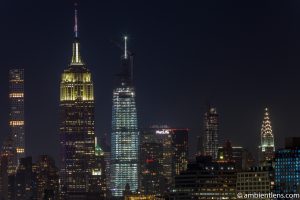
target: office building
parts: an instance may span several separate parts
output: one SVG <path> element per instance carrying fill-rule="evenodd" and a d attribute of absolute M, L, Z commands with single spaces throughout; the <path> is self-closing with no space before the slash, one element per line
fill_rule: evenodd
<path fill-rule="evenodd" d="M 299 137 L 297 138 L 287 138 L 285 148 L 279 149 L 276 151 L 275 156 L 275 192 L 279 194 L 295 194 L 300 192 L 300 139 Z"/>
<path fill-rule="evenodd" d="M 219 115 L 217 112 L 216 108 L 212 107 L 209 107 L 207 112 L 205 113 L 204 118 L 204 134 L 202 139 L 203 141 L 203 155 L 210 156 L 215 160 L 217 159 L 218 150 L 219 142 L 218 144 L 219 130 Z"/>
<path fill-rule="evenodd" d="M 260 161 L 263 165 L 264 162 L 267 162 L 273 160 L 275 151 L 274 137 L 271 124 L 270 116 L 268 108 L 265 108 L 264 118 L 263 119 L 261 131 L 261 142 L 259 156 L 260 154 Z"/>
<path fill-rule="evenodd" d="M 125 46 L 124 55 L 121 56 L 121 71 L 117 77 L 117 84 L 113 91 L 112 114 L 112 123 L 111 146 L 111 187 L 112 195 L 118 197 L 122 196 L 123 191 L 125 188 L 126 184 L 129 184 L 131 190 L 135 192 L 138 188 L 138 159 L 139 137 L 135 93 L 135 89 L 133 83 L 132 69 L 133 65 L 133 56 L 127 49 L 127 37 L 125 37 Z"/>

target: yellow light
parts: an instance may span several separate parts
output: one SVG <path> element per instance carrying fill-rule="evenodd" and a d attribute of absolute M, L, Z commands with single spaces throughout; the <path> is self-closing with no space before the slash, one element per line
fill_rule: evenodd
<path fill-rule="evenodd" d="M 11 98 L 23 98 L 24 97 L 24 93 L 10 93 L 9 96 Z"/>
<path fill-rule="evenodd" d="M 17 153 L 24 153 L 24 148 L 16 148 Z"/>
<path fill-rule="evenodd" d="M 24 121 L 11 121 L 9 122 L 10 126 L 23 126 L 24 125 Z"/>

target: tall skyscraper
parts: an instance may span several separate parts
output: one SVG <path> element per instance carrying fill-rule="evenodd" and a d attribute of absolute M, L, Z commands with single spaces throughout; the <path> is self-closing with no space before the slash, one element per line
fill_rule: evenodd
<path fill-rule="evenodd" d="M 147 194 L 159 195 L 164 193 L 165 185 L 165 179 L 163 175 L 163 163 L 161 162 L 163 158 L 163 145 L 161 141 L 156 137 L 155 131 L 150 130 L 146 130 L 141 132 L 140 139 L 140 157 L 139 161 L 140 161 L 139 165 L 140 169 L 139 168 L 140 175 L 139 179 L 140 181 L 140 186 L 139 190 L 143 194 Z"/>
<path fill-rule="evenodd" d="M 9 98 L 10 106 L 9 123 L 11 138 L 12 138 L 14 143 L 14 147 L 16 151 L 16 156 L 14 159 L 14 165 L 17 167 L 20 158 L 24 157 L 25 155 L 25 136 L 24 109 L 24 70 L 22 69 L 13 69 L 9 71 Z"/>
<path fill-rule="evenodd" d="M 92 77 L 91 73 L 82 60 L 80 54 L 80 47 L 77 22 L 77 9 L 75 9 L 75 20 L 73 50 L 71 62 L 67 69 L 65 69 L 61 77 L 60 90 L 60 134 L 61 156 L 61 169 L 60 174 L 61 192 L 65 199 L 76 199 L 76 195 L 85 196 L 86 193 L 89 192 L 91 187 L 90 182 L 95 164 L 95 134 L 94 130 L 95 126 L 94 113 L 95 109 L 94 100 L 94 93 Z"/>
<path fill-rule="evenodd" d="M 217 108 L 209 107 L 208 111 L 205 113 L 204 120 L 204 128 L 203 147 L 203 154 L 207 156 L 211 156 L 215 161 L 217 159 L 218 149 L 218 145 L 219 123 L 219 116 L 216 109 Z"/>
<path fill-rule="evenodd" d="M 135 99 L 135 90 L 132 79 L 132 67 L 133 57 L 127 50 L 127 37 L 125 37 L 125 51 L 121 58 L 121 72 L 118 76 L 117 84 L 113 91 L 112 120 L 111 150 L 111 188 L 113 196 L 122 196 L 123 192 L 125 189 L 126 184 L 129 184 L 131 190 L 135 192 L 138 188 L 138 154 L 139 136 L 137 118 L 137 113 Z"/>
<path fill-rule="evenodd" d="M 262 125 L 261 132 L 261 137 L 260 154 L 260 161 L 263 162 L 272 160 L 274 157 L 275 149 L 274 140 L 274 136 L 272 132 L 272 128 L 271 124 L 269 111 L 268 108 L 265 108 L 265 111 Z"/>

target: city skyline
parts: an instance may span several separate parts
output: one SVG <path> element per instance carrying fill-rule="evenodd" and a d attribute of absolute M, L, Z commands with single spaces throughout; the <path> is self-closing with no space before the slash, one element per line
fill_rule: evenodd
<path fill-rule="evenodd" d="M 183 53 L 164 47 L 170 44 L 184 48 L 186 43 L 191 43 L 188 39 L 182 37 L 182 32 L 177 33 L 173 36 L 167 32 L 160 35 L 156 31 L 147 33 L 138 30 L 129 22 L 134 16 L 129 15 L 125 24 L 120 17 L 120 29 L 116 24 L 112 25 L 102 37 L 98 36 L 99 30 L 94 33 L 95 28 L 88 14 L 82 14 L 83 33 L 84 37 L 82 44 L 86 50 L 83 57 L 88 57 L 88 65 L 95 76 L 96 111 L 96 132 L 98 136 L 110 131 L 111 107 L 113 76 L 118 71 L 120 50 L 115 45 L 111 43 L 109 35 L 120 44 L 123 34 L 129 34 L 130 48 L 137 54 L 135 68 L 139 117 L 141 121 L 140 127 L 161 123 L 170 125 L 172 127 L 185 127 L 191 129 L 192 141 L 199 135 L 204 133 L 201 119 L 205 109 L 205 103 L 208 99 L 216 106 L 221 117 L 219 136 L 221 140 L 228 139 L 233 140 L 234 144 L 248 147 L 243 135 L 249 135 L 253 146 L 258 146 L 261 123 L 261 110 L 267 105 L 272 111 L 272 121 L 276 142 L 283 141 L 284 135 L 296 135 L 298 131 L 296 126 L 292 123 L 294 119 L 292 111 L 296 112 L 299 108 L 295 107 L 298 97 L 294 95 L 291 89 L 285 98 L 294 97 L 290 105 L 286 105 L 286 101 L 279 95 L 287 85 L 286 81 L 293 84 L 297 76 L 292 73 L 295 69 L 291 67 L 284 75 L 290 77 L 281 80 L 282 85 L 276 85 L 279 72 L 275 68 L 273 74 L 267 74 L 271 66 L 276 58 L 271 56 L 266 58 L 267 67 L 262 69 L 262 74 L 258 75 L 258 83 L 264 83 L 265 75 L 269 75 L 267 86 L 250 86 L 252 82 L 249 75 L 247 81 L 238 80 L 242 83 L 240 88 L 236 86 L 228 80 L 234 76 L 228 74 L 220 75 L 232 62 L 234 66 L 228 70 L 240 75 L 245 75 L 242 70 L 248 70 L 247 65 L 236 71 L 234 61 L 228 63 L 223 60 L 224 65 L 215 63 L 212 58 L 208 59 L 203 56 L 190 55 L 198 52 L 184 53 L 187 59 L 191 57 L 193 61 L 183 62 L 180 57 L 174 56 Z M 71 27 L 71 3 L 62 4 L 61 8 L 57 8 L 65 27 L 56 28 L 57 33 L 51 29 L 46 35 L 45 26 L 39 30 L 45 35 L 40 38 L 35 34 L 22 29 L 20 33 L 12 36 L 15 40 L 9 48 L 5 42 L 4 46 L 8 49 L 3 55 L 13 54 L 4 59 L 1 64 L 3 66 L 1 75 L 3 90 L 0 101 L 4 105 L 8 104 L 6 92 L 9 67 L 25 68 L 28 81 L 25 89 L 26 97 L 25 101 L 27 126 L 26 127 L 28 155 L 50 154 L 58 160 L 59 139 L 58 118 L 58 93 L 60 73 L 66 65 L 71 42 L 69 31 Z M 19 55 L 25 51 L 21 46 L 14 55 L 11 50 L 19 41 L 17 37 L 24 30 L 24 37 L 29 38 L 24 44 L 28 50 L 23 57 Z M 8 133 L 7 122 L 7 116 L 3 114 L 0 119 L 1 137 L 1 143 Z M 41 18 L 53 23 L 50 27 L 57 25 L 58 18 L 51 16 L 51 18 L 45 17 L 55 5 L 51 4 L 46 8 L 37 3 L 38 7 L 47 9 L 45 14 Z M 82 12 L 96 11 L 91 7 L 95 5 L 98 9 L 100 4 L 90 3 L 81 3 Z M 233 93 L 231 97 L 224 97 L 226 91 L 230 94 L 241 90 L 243 85 L 249 90 L 249 94 L 243 91 L 238 95 Z M 49 41 L 59 40 L 60 36 L 64 42 L 60 41 L 57 45 L 50 46 L 53 51 L 48 49 Z M 195 62 L 196 58 L 213 62 L 206 65 Z M 49 68 L 49 73 L 40 75 L 35 71 L 39 67 L 43 71 Z M 169 19 L 160 24 L 159 15 L 153 20 L 162 27 Z M 37 20 L 25 24 L 33 27 L 41 22 Z M 170 57 L 162 51 L 157 51 L 161 46 L 169 51 Z M 38 52 L 39 47 L 38 41 L 44 41 L 46 45 Z M 198 47 L 203 41 L 199 39 L 190 47 Z M 219 58 L 226 53 L 224 49 L 214 55 Z M 230 89 L 222 91 L 222 82 L 229 85 Z M 35 109 L 36 105 L 46 105 L 50 108 Z M 198 81 L 198 77 L 191 73 L 201 73 L 202 81 Z M 7 8 L 13 9 L 14 2 L 5 4 Z M 254 102 L 251 97 L 254 93 L 260 98 Z M 39 119 L 43 112 L 50 113 L 43 119 Z M 207 86 L 213 82 L 213 86 L 203 90 L 202 85 Z M 238 121 L 241 127 L 235 127 L 231 124 Z M 45 137 L 49 138 L 49 143 L 42 144 Z M 181 83 L 176 88 L 178 92 L 171 88 L 177 83 Z M 232 51 L 231 58 L 240 59 Z M 256 93 L 251 91 L 261 87 L 263 88 Z M 172 28 L 176 30 L 181 28 L 173 24 Z M 242 15 L 241 19 L 249 19 L 240 13 L 233 13 Z M 2 113 L 6 113 L 6 106 L 2 107 Z M 28 42 L 32 42 L 34 48 L 30 48 Z M 30 19 L 31 15 L 27 14 L 24 19 Z M 45 85 L 44 92 L 39 85 Z M 148 44 L 152 36 L 153 44 Z M 49 63 L 44 62 L 49 55 Z M 177 12 L 168 11 L 174 16 Z M 181 20 L 175 17 L 174 23 Z M 99 46 L 104 45 L 98 54 Z M 209 6 L 214 6 L 208 3 L 202 6 Z M 221 4 L 215 8 L 221 10 Z M 198 24 L 198 20 L 190 21 Z M 255 149 L 251 149 L 252 153 L 256 153 Z M 280 58 L 281 63 L 286 59 Z M 249 127 L 246 131 L 242 127 Z M 180 106 L 186 104 L 186 108 Z M 196 146 L 193 142 L 190 146 Z M 173 69 L 174 63 L 178 62 Z M 193 66 L 199 68 L 194 70 Z M 257 67 L 253 70 L 259 71 Z M 186 9 L 193 9 L 188 6 Z M 243 3 L 238 5 L 243 7 Z M 159 105 L 156 110 L 155 105 Z M 125 28 L 127 24 L 129 28 Z M 37 53 L 37 57 L 33 52 Z"/>

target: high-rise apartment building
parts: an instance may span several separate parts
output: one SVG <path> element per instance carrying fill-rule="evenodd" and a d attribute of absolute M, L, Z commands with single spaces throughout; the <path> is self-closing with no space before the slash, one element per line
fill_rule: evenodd
<path fill-rule="evenodd" d="M 24 70 L 22 69 L 11 69 L 9 72 L 9 99 L 10 105 L 9 124 L 11 137 L 14 143 L 14 147 L 16 152 L 16 155 L 14 159 L 14 164 L 16 168 L 17 166 L 20 158 L 24 157 L 25 155 L 25 132 L 24 109 Z"/>

